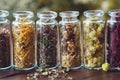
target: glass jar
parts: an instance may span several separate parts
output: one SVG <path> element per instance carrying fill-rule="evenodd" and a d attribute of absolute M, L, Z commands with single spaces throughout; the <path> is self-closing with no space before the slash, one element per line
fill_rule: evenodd
<path fill-rule="evenodd" d="M 9 14 L 9 12 L 4 10 L 0 10 L 0 70 L 6 69 L 10 68 L 11 64 L 11 33 L 10 22 L 7 18 L 7 17 Z"/>
<path fill-rule="evenodd" d="M 33 69 L 35 65 L 35 25 L 34 21 L 31 20 L 31 19 L 33 16 L 33 12 L 27 11 L 17 11 L 13 13 L 14 18 L 15 16 L 15 21 L 12 22 L 12 27 L 13 43 L 13 64 L 15 68 L 15 69 L 22 70 L 26 70 Z"/>
<path fill-rule="evenodd" d="M 37 34 L 37 59 L 38 57 L 37 61 L 39 62 L 37 62 L 39 67 L 49 68 L 53 68 L 57 67 L 57 60 L 59 59 L 57 59 L 59 47 L 58 46 L 58 22 L 54 19 L 57 17 L 57 13 L 52 11 L 44 11 L 42 12 L 43 11 L 39 12 L 38 11 L 37 15 L 39 18 L 40 19 L 36 22 L 37 26 L 36 30 Z"/>
<path fill-rule="evenodd" d="M 63 19 L 59 22 L 60 30 L 60 45 L 61 61 L 61 66 L 65 68 L 75 69 L 80 68 L 81 64 L 81 39 L 80 41 L 81 36 L 81 32 L 80 21 L 76 18 L 79 16 L 79 12 L 77 11 L 63 11 L 65 12 L 60 12 L 60 14 L 59 14 L 62 18 Z"/>
<path fill-rule="evenodd" d="M 107 28 L 106 43 L 106 50 L 108 64 L 109 62 L 110 64 L 111 69 L 116 69 L 120 70 L 120 10 L 112 10 L 108 12 L 109 16 L 111 16 L 111 17 L 107 22 Z"/>
<path fill-rule="evenodd" d="M 83 21 L 83 40 L 84 44 L 83 49 L 84 47 L 84 64 L 85 68 L 94 69 L 100 69 L 102 65 L 104 62 L 104 54 L 105 48 L 104 50 L 105 42 L 104 44 L 105 40 L 105 22 L 102 18 L 102 17 L 104 14 L 105 13 L 101 10 L 89 10 L 84 12 L 84 16 L 86 16 L 86 20 Z"/>

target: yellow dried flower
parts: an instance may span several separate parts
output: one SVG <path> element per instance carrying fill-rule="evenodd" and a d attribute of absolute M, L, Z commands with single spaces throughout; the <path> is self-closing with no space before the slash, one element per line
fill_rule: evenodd
<path fill-rule="evenodd" d="M 106 63 L 102 64 L 102 70 L 104 71 L 108 71 L 110 67 L 110 64 L 109 63 Z"/>

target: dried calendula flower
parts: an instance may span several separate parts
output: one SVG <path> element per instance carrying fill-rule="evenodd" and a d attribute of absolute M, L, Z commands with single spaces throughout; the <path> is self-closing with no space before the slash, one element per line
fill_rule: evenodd
<path fill-rule="evenodd" d="M 103 71 L 108 71 L 110 67 L 110 64 L 109 63 L 106 63 L 102 64 L 102 67 Z"/>

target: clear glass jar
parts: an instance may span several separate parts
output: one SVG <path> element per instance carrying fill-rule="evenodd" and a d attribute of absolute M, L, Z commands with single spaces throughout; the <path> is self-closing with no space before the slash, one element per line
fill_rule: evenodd
<path fill-rule="evenodd" d="M 39 67 L 49 68 L 53 68 L 57 67 L 58 62 L 57 60 L 59 59 L 57 59 L 59 47 L 58 46 L 58 31 L 59 33 L 58 28 L 58 22 L 54 19 L 57 17 L 57 13 L 52 11 L 44 11 L 42 12 L 43 11 L 39 12 L 38 11 L 37 15 L 39 18 L 40 19 L 36 22 L 37 26 L 36 30 L 37 34 L 37 59 L 38 57 L 37 62 Z"/>
<path fill-rule="evenodd" d="M 33 12 L 27 11 L 17 11 L 13 13 L 14 18 L 15 16 L 15 21 L 12 22 L 12 28 L 13 44 L 13 64 L 15 68 L 15 69 L 22 70 L 26 70 L 33 69 L 35 65 L 35 25 L 34 21 L 31 20 L 31 19 L 33 16 Z"/>
<path fill-rule="evenodd" d="M 80 68 L 81 64 L 81 39 L 80 41 L 81 36 L 81 32 L 80 21 L 76 18 L 79 16 L 79 12 L 77 11 L 63 11 L 65 12 L 60 12 L 60 14 L 59 14 L 62 18 L 63 19 L 59 22 L 60 30 L 60 45 L 61 61 L 61 66 L 65 68 L 75 69 Z"/>
<path fill-rule="evenodd" d="M 6 69 L 10 68 L 11 64 L 11 33 L 10 22 L 7 18 L 9 14 L 9 12 L 4 10 L 0 10 L 0 70 Z"/>
<path fill-rule="evenodd" d="M 100 69 L 102 65 L 104 62 L 104 54 L 105 48 L 104 50 L 105 46 L 104 48 L 105 44 L 105 22 L 102 18 L 102 17 L 104 14 L 105 13 L 101 10 L 89 10 L 84 12 L 84 16 L 86 16 L 86 18 L 83 22 L 83 37 L 84 47 L 83 45 L 84 51 L 83 49 L 84 53 L 84 65 L 86 68 L 93 69 Z"/>
<path fill-rule="evenodd" d="M 116 69 L 120 70 L 120 10 L 112 10 L 108 12 L 109 16 L 111 16 L 111 17 L 107 22 L 107 28 L 106 43 L 106 50 L 108 64 L 109 62 L 110 64 L 111 69 Z"/>

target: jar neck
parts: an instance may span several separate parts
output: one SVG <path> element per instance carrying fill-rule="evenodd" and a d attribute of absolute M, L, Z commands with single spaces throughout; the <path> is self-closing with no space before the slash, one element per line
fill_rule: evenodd
<path fill-rule="evenodd" d="M 9 16 L 9 12 L 4 10 L 0 10 L 0 21 L 6 21 L 8 16 Z"/>
<path fill-rule="evenodd" d="M 57 13 L 53 11 L 40 11 L 42 12 L 38 12 L 37 15 L 39 19 L 40 22 L 43 23 L 52 23 L 56 21 L 55 18 L 57 17 Z"/>
<path fill-rule="evenodd" d="M 94 17 L 87 17 L 87 20 L 96 21 L 102 20 L 102 17 L 98 17 L 96 16 Z"/>
<path fill-rule="evenodd" d="M 40 22 L 45 23 L 51 23 L 56 21 L 55 18 L 40 18 Z"/>
<path fill-rule="evenodd" d="M 116 10 L 112 10 L 108 12 L 108 15 L 111 16 L 110 20 L 119 21 L 120 21 L 120 9 L 114 9 Z"/>
<path fill-rule="evenodd" d="M 33 16 L 34 15 L 33 12 L 29 11 L 17 11 L 13 13 L 13 17 L 14 16 L 16 21 L 19 22 L 23 22 L 21 23 L 26 22 L 32 21 L 31 20 L 31 19 Z"/>
<path fill-rule="evenodd" d="M 78 20 L 77 17 L 79 16 L 79 12 L 77 11 L 64 11 L 59 13 L 60 17 L 62 17 L 62 21 L 77 21 Z"/>
<path fill-rule="evenodd" d="M 7 19 L 7 17 L 0 17 L 0 21 L 6 21 Z"/>
<path fill-rule="evenodd" d="M 104 11 L 100 10 L 86 10 L 88 11 L 84 11 L 84 16 L 86 16 L 88 20 L 95 21 L 103 20 L 102 19 L 103 14 L 104 16 Z"/>
<path fill-rule="evenodd" d="M 78 20 L 77 17 L 62 17 L 62 21 L 77 21 Z"/>
<path fill-rule="evenodd" d="M 120 21 L 120 17 L 116 16 L 118 17 L 113 16 L 112 15 L 110 19 L 112 19 L 110 20 Z"/>
<path fill-rule="evenodd" d="M 17 17 L 16 16 L 15 21 L 23 23 L 26 22 L 30 22 L 32 20 L 29 18 L 23 18 Z"/>

